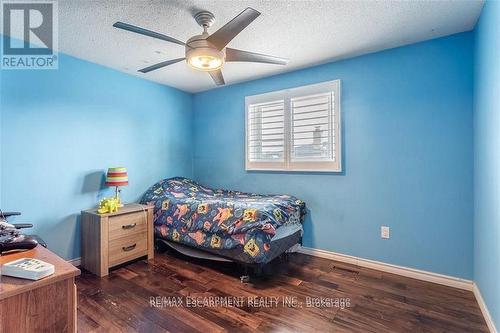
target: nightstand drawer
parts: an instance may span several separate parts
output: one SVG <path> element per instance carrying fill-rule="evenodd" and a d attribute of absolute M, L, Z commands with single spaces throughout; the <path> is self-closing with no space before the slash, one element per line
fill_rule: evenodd
<path fill-rule="evenodd" d="M 112 266 L 128 261 L 147 254 L 148 250 L 147 243 L 147 232 L 133 234 L 132 235 L 111 241 L 109 243 L 109 265 Z"/>
<path fill-rule="evenodd" d="M 123 215 L 115 216 L 109 218 L 109 240 L 112 241 L 121 238 L 129 236 L 135 234 L 145 232 L 147 229 L 147 217 L 146 213 L 141 211 L 142 212 L 136 212 Z"/>

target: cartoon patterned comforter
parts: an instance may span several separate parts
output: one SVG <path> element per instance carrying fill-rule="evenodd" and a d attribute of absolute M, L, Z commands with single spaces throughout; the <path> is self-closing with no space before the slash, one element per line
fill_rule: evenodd
<path fill-rule="evenodd" d="M 147 190 L 140 202 L 154 205 L 154 217 L 155 235 L 164 239 L 181 243 L 200 248 L 217 249 L 232 249 L 238 246 L 242 247 L 246 255 L 250 256 L 253 262 L 263 262 L 277 228 L 287 224 L 302 224 L 306 212 L 305 203 L 295 197 L 287 195 L 262 195 L 224 190 L 214 190 L 202 186 L 192 180 L 180 176 L 160 181 Z"/>

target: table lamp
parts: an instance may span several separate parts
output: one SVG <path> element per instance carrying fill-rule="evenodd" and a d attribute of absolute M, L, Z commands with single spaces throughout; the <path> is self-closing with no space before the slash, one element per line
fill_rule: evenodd
<path fill-rule="evenodd" d="M 123 207 L 123 205 L 120 200 L 119 195 L 120 190 L 119 189 L 120 186 L 124 186 L 128 185 L 128 177 L 126 168 L 122 167 L 112 167 L 108 169 L 106 177 L 105 185 L 110 186 L 114 186 L 116 187 L 115 192 L 115 197 L 119 203 L 119 207 Z"/>

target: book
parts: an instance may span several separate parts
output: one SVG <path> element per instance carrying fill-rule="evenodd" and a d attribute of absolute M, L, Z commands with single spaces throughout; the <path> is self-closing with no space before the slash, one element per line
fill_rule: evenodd
<path fill-rule="evenodd" d="M 15 277 L 33 280 L 38 280 L 54 273 L 54 265 L 37 259 L 29 258 L 22 258 L 17 260 L 6 263 L 1 267 L 0 274 Z"/>

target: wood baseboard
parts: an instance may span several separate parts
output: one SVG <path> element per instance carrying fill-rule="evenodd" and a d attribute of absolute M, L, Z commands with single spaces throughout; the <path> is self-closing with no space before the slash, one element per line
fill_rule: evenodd
<path fill-rule="evenodd" d="M 484 318 L 491 333 L 498 333 L 498 331 L 495 326 L 495 324 L 491 316 L 487 306 L 478 287 L 476 283 L 474 283 L 473 286 L 473 292 L 477 301 Z"/>
<path fill-rule="evenodd" d="M 305 247 L 301 247 L 298 252 L 309 255 L 352 264 L 363 267 L 390 273 L 434 283 L 471 291 L 473 290 L 473 281 L 469 280 L 445 275 L 397 265 L 390 264 L 372 260 L 362 258 L 324 250 Z"/>

